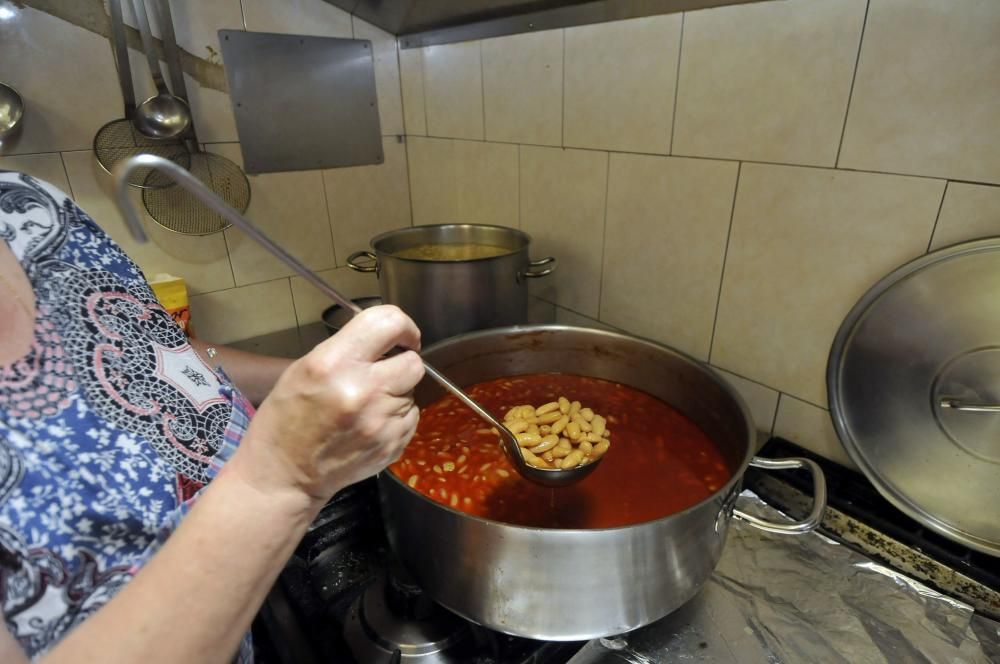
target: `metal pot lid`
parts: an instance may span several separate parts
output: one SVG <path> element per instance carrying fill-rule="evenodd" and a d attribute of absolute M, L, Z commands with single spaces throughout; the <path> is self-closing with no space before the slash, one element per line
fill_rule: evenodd
<path fill-rule="evenodd" d="M 848 314 L 833 343 L 827 370 L 831 415 L 837 431 L 848 453 L 886 499 L 922 524 L 975 550 L 1000 556 L 1000 237 L 953 246 L 933 253 L 898 268 L 871 288 Z"/>

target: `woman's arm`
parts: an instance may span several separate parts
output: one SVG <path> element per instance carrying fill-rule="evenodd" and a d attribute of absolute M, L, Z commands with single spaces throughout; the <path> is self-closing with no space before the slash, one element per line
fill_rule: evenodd
<path fill-rule="evenodd" d="M 256 406 L 263 402 L 272 389 L 281 375 L 293 362 L 289 359 L 262 355 L 215 344 L 192 338 L 190 344 L 204 361 L 211 367 L 220 366 L 233 381 L 243 394 Z M 215 357 L 209 357 L 208 348 L 215 349 Z"/>
<path fill-rule="evenodd" d="M 231 657 L 275 578 L 320 507 L 340 488 L 378 472 L 398 457 L 415 430 L 418 414 L 411 392 L 424 373 L 418 354 L 411 351 L 381 360 L 383 354 L 397 345 L 419 348 L 419 333 L 411 321 L 393 306 L 366 310 L 330 339 L 287 369 L 256 415 L 240 447 L 159 552 L 117 596 L 53 648 L 42 663 L 141 662 L 145 664 L 184 662 L 225 662 Z"/>

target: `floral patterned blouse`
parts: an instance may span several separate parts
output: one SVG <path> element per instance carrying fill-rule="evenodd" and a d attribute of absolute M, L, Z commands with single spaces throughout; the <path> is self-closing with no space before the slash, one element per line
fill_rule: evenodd
<path fill-rule="evenodd" d="M 183 333 L 157 302 L 138 268 L 80 208 L 58 189 L 24 174 L 0 172 L 0 236 L 15 254 L 32 284 L 37 305 L 34 342 L 26 356 L 0 367 L 0 604 L 9 630 L 31 657 L 37 657 L 108 601 L 125 585 L 176 525 L 202 487 L 233 452 L 252 414 L 252 408 L 222 375 L 209 368 L 192 349 Z M 245 638 L 236 661 L 252 661 L 249 638 Z"/>

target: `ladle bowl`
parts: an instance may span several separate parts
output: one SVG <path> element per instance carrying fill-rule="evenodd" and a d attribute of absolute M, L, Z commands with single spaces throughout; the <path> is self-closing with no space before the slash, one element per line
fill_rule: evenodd
<path fill-rule="evenodd" d="M 140 154 L 118 163 L 113 172 L 116 203 L 120 209 L 135 240 L 145 242 L 148 238 L 129 194 L 130 187 L 128 181 L 131 173 L 138 169 L 158 170 L 172 178 L 178 186 L 188 191 L 209 208 L 240 229 L 335 302 L 356 315 L 362 311 L 361 307 L 340 293 L 263 233 L 187 171 L 172 161 L 150 154 Z M 551 487 L 561 487 L 575 483 L 590 474 L 602 459 L 569 469 L 545 469 L 533 467 L 526 462 L 514 435 L 501 421 L 466 394 L 460 387 L 424 361 L 425 373 L 500 432 L 502 448 L 515 470 L 528 480 Z"/>
<path fill-rule="evenodd" d="M 6 84 L 0 83 L 0 140 L 12 134 L 19 126 L 22 120 L 24 112 L 24 103 L 22 98 L 18 92 L 12 87 Z"/>

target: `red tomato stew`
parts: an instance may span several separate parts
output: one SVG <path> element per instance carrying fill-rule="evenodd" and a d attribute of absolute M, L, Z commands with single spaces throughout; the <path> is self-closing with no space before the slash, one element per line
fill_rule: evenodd
<path fill-rule="evenodd" d="M 553 489 L 536 485 L 520 477 L 505 458 L 497 435 L 479 418 L 450 394 L 423 409 L 417 432 L 400 459 L 389 468 L 395 475 L 428 498 L 469 514 L 518 525 L 551 528 L 609 528 L 644 522 L 673 514 L 706 499 L 733 476 L 717 446 L 688 418 L 657 398 L 636 389 L 600 379 L 562 374 L 535 374 L 492 380 L 466 388 L 470 395 L 499 417 L 513 407 L 525 403 L 541 404 L 554 401 L 561 395 L 581 401 L 607 416 L 612 445 L 599 466 L 588 478 L 568 487 Z"/>

